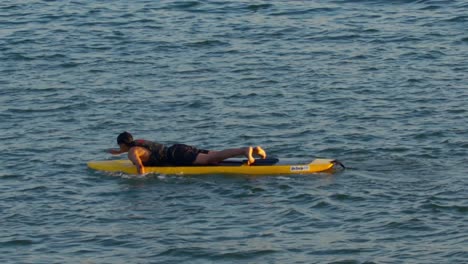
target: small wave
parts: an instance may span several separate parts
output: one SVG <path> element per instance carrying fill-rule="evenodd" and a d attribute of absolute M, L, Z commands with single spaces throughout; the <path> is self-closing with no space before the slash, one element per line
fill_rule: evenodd
<path fill-rule="evenodd" d="M 22 5 L 16 4 L 9 4 L 11 5 L 6 5 L 1 7 L 1 10 L 6 11 L 17 9 L 21 8 Z M 4 3 L 6 4 L 10 3 L 8 2 Z"/>
<path fill-rule="evenodd" d="M 198 48 L 210 48 L 220 46 L 228 46 L 229 44 L 229 43 L 217 40 L 204 40 L 202 41 L 197 41 L 185 44 L 187 47 Z"/>
<path fill-rule="evenodd" d="M 245 259 L 261 257 L 263 255 L 268 255 L 278 253 L 278 251 L 273 249 L 253 249 L 249 250 L 241 251 L 222 253 L 218 253 L 214 255 L 211 256 L 210 259 L 217 260 L 224 260 L 221 262 L 223 262 L 227 259 L 232 259 L 237 261 L 234 262 L 242 262 L 241 259 Z"/>
<path fill-rule="evenodd" d="M 32 108 L 11 108 L 7 109 L 8 112 L 15 113 L 45 113 L 63 111 L 61 110 L 80 109 L 87 104 L 81 103 L 76 103 L 78 104 L 73 104 L 57 106 L 53 107 L 47 106 Z"/>
<path fill-rule="evenodd" d="M 201 5 L 201 2 L 197 1 L 186 1 L 184 2 L 179 2 L 171 3 L 170 5 L 163 7 L 163 9 L 176 10 L 188 10 Z"/>
<path fill-rule="evenodd" d="M 278 176 L 277 178 L 276 176 L 276 179 L 283 180 L 291 180 L 291 177 L 282 176 Z M 292 188 L 287 185 L 282 185 L 281 184 L 280 189 L 290 189 Z"/>
<path fill-rule="evenodd" d="M 32 61 L 36 59 L 34 58 L 21 53 L 10 53 L 5 55 L 6 59 L 21 61 Z"/>
<path fill-rule="evenodd" d="M 365 201 L 366 199 L 362 197 L 355 196 L 347 194 L 336 193 L 331 195 L 330 194 L 329 198 L 334 199 L 340 201 Z"/>
<path fill-rule="evenodd" d="M 149 173 L 143 174 L 128 174 L 121 172 L 103 172 L 103 174 L 108 176 L 120 178 L 125 180 L 136 181 L 136 182 L 145 181 L 159 180 L 163 181 L 168 179 L 171 178 L 177 178 L 181 177 L 176 175 L 169 177 L 168 175 L 162 174 Z M 89 169 L 94 172 L 96 171 Z M 99 173 L 101 172 L 97 172 L 95 173 Z"/>
<path fill-rule="evenodd" d="M 430 201 L 428 201 L 421 206 L 422 209 L 428 209 L 435 212 L 450 211 L 458 212 L 463 214 L 468 212 L 468 206 L 462 205 L 443 205 Z"/>
<path fill-rule="evenodd" d="M 459 40 L 461 42 L 468 42 L 468 37 L 464 37 Z"/>
<path fill-rule="evenodd" d="M 70 62 L 66 62 L 68 63 L 63 63 L 59 65 L 59 67 L 66 68 L 72 68 L 77 67 L 81 64 L 80 63 Z"/>
<path fill-rule="evenodd" d="M 452 22 L 456 23 L 463 22 L 467 22 L 468 20 L 468 15 L 460 15 L 462 16 L 458 16 L 448 19 L 444 20 L 447 22 Z"/>
<path fill-rule="evenodd" d="M 12 26 L 17 26 L 26 24 L 30 23 L 30 22 L 26 20 L 24 21 L 2 21 L 2 25 L 5 26 L 11 25 Z M 25 16 L 29 14 L 24 14 Z"/>
<path fill-rule="evenodd" d="M 9 45 L 10 46 L 22 45 L 25 44 L 25 45 L 30 44 L 35 44 L 37 43 L 37 39 L 31 38 L 24 38 L 24 37 L 19 39 L 17 38 L 7 38 L 6 41 Z M 7 48 L 6 46 L 5 48 Z"/>
<path fill-rule="evenodd" d="M 423 7 L 419 10 L 423 10 L 432 11 L 437 10 L 442 8 L 442 6 L 432 5 L 430 5 L 428 6 Z"/>
<path fill-rule="evenodd" d="M 279 225 L 283 225 L 292 223 L 303 222 L 308 222 L 312 219 L 308 213 L 300 211 L 301 210 L 291 209 L 286 209 L 285 211 L 279 212 L 277 216 L 280 222 Z"/>
<path fill-rule="evenodd" d="M 311 208 L 317 209 L 324 208 L 330 208 L 332 205 L 329 203 L 325 201 L 318 201 L 320 202 L 315 203 Z"/>
<path fill-rule="evenodd" d="M 361 35 L 357 34 L 352 34 L 344 33 L 346 34 L 332 35 L 324 35 L 317 38 L 317 40 L 332 41 L 348 40 L 352 40 L 361 38 Z"/>
<path fill-rule="evenodd" d="M 319 255 L 341 255 L 339 254 L 351 255 L 360 254 L 366 251 L 370 251 L 372 250 L 361 248 L 355 248 L 351 249 L 330 249 L 324 250 L 312 251 L 308 254 Z M 346 259 L 345 261 L 335 262 L 329 262 L 332 263 L 336 263 L 336 264 L 340 263 L 344 264 L 348 264 L 361 263 L 354 260 L 349 260 L 349 263 Z"/>
<path fill-rule="evenodd" d="M 349 260 L 342 260 L 329 262 L 329 264 L 357 264 L 362 263 L 361 261 L 348 259 Z M 365 264 L 377 264 L 374 262 L 370 261 L 366 261 Z"/>
<path fill-rule="evenodd" d="M 39 18 L 41 22 L 46 23 L 50 23 L 54 21 L 54 20 L 58 20 L 62 18 L 67 18 L 67 16 L 65 15 L 50 14 L 46 14 L 38 17 Z"/>
<path fill-rule="evenodd" d="M 44 192 L 49 189 L 45 186 L 34 186 L 36 187 L 32 187 L 21 190 L 22 192 L 37 191 Z"/>
<path fill-rule="evenodd" d="M 411 218 L 411 219 L 400 221 L 392 221 L 386 224 L 385 228 L 395 229 L 406 230 L 411 230 L 428 231 L 432 230 L 432 228 L 424 223 L 424 221 L 423 221 L 418 218 Z"/>
<path fill-rule="evenodd" d="M 247 10 L 250 10 L 256 12 L 260 10 L 269 9 L 275 5 L 272 4 L 251 4 L 246 7 Z"/>
<path fill-rule="evenodd" d="M 390 0 L 392 1 L 384 0 L 336 0 L 332 2 L 343 3 L 362 3 L 379 5 L 383 5 L 387 4 L 391 5 L 400 4 L 408 4 L 420 2 L 426 0 Z"/>
<path fill-rule="evenodd" d="M 121 172 L 104 172 L 104 174 L 108 176 L 117 177 L 125 179 L 143 179 L 147 178 L 149 174 L 147 175 L 138 175 L 128 174 Z"/>
<path fill-rule="evenodd" d="M 25 239 L 14 239 L 12 240 L 7 241 L 3 242 L 0 242 L 0 246 L 3 247 L 9 247 L 24 246 L 28 246 L 34 244 L 35 242 L 31 240 Z"/>
<path fill-rule="evenodd" d="M 311 14 L 333 12 L 337 10 L 337 8 L 330 8 L 325 7 L 321 8 L 315 8 L 304 10 L 293 10 L 276 13 L 270 14 L 273 16 L 294 16 L 298 15 Z"/>
<path fill-rule="evenodd" d="M 10 173 L 0 172 L 0 179 L 4 179 L 17 178 L 22 176 Z"/>
<path fill-rule="evenodd" d="M 289 201 L 300 202 L 308 202 L 308 203 L 313 201 L 317 199 L 314 195 L 307 193 L 301 193 L 288 198 Z"/>
<path fill-rule="evenodd" d="M 181 70 L 174 73 L 184 75 L 196 75 L 198 76 L 202 74 L 211 73 L 216 73 L 216 71 L 215 69 L 205 68 L 201 68 L 197 69 Z"/>
<path fill-rule="evenodd" d="M 245 99 L 252 98 L 258 96 L 259 96 L 259 94 L 254 92 L 249 92 L 245 93 L 238 93 L 225 97 L 228 99 Z"/>

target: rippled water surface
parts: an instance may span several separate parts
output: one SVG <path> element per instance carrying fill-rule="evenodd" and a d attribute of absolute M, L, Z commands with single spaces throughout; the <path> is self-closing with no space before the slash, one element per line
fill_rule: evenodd
<path fill-rule="evenodd" d="M 4 263 L 468 263 L 468 208 L 467 182 L 468 118 L 468 3 L 464 1 L 433 0 L 393 1 L 376 0 L 296 1 L 107 1 L 6 1 L 0 2 L 0 136 L 2 144 L 0 159 L 0 259 Z M 135 176 L 95 172 L 86 168 L 86 161 L 110 158 L 104 150 L 115 146 L 115 135 L 126 129 L 137 137 L 169 143 L 179 142 L 212 149 L 262 144 L 271 156 L 309 161 L 315 157 L 337 158 L 347 164 L 348 170 L 330 175 L 262 177 L 213 175 L 185 177 L 170 175 Z"/>

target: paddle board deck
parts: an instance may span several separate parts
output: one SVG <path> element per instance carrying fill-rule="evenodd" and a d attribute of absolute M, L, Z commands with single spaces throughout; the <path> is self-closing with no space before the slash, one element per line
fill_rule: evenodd
<path fill-rule="evenodd" d="M 246 165 L 244 161 L 234 160 L 228 160 L 218 165 L 204 166 L 172 166 L 144 167 L 147 173 L 170 175 L 189 175 L 212 174 L 234 174 L 257 175 L 276 175 L 299 174 L 308 174 L 324 172 L 330 172 L 338 166 L 336 165 L 344 166 L 339 162 L 332 159 L 316 159 L 309 163 L 287 164 L 276 164 L 280 161 L 277 159 L 267 159 L 265 160 L 258 160 L 252 165 Z M 115 172 L 122 172 L 128 174 L 137 174 L 137 169 L 130 160 L 107 160 L 105 161 L 91 161 L 87 163 L 89 168 L 100 171 Z"/>

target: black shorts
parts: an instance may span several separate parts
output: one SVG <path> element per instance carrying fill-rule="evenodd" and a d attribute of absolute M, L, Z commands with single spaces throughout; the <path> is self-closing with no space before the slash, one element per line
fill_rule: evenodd
<path fill-rule="evenodd" d="M 206 154 L 210 151 L 206 150 L 198 149 L 195 147 L 183 144 L 175 144 L 173 145 L 167 149 L 167 156 L 168 160 L 171 165 L 192 165 L 199 153 L 203 153 Z"/>

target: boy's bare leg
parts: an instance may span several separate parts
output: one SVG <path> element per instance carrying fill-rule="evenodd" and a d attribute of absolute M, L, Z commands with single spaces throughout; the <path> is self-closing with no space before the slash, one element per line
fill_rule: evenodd
<path fill-rule="evenodd" d="M 238 156 L 245 156 L 248 160 L 247 164 L 249 165 L 255 162 L 255 160 L 252 155 L 255 150 L 251 147 L 246 147 L 244 148 L 229 149 L 218 151 L 210 151 L 206 154 L 202 153 L 198 154 L 196 160 L 192 163 L 195 165 L 209 165 L 216 164 L 226 159 Z"/>

